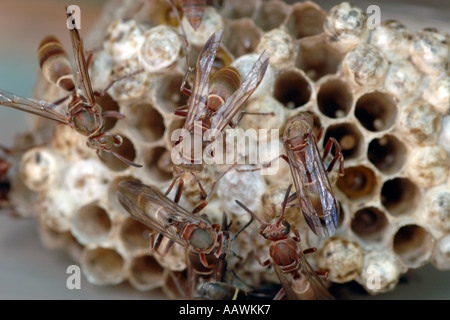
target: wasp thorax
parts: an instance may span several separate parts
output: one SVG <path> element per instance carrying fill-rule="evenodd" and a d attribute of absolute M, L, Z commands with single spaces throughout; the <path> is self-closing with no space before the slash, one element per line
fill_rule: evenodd
<path fill-rule="evenodd" d="M 91 110 L 94 108 L 83 108 L 78 109 L 75 113 L 72 114 L 72 121 L 75 128 L 78 132 L 86 136 L 89 136 L 94 134 L 99 133 L 103 130 L 104 124 L 104 120 L 101 114 Z"/>

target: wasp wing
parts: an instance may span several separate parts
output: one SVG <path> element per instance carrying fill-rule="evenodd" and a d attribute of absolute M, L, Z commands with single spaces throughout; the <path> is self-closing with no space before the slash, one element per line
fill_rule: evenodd
<path fill-rule="evenodd" d="M 27 99 L 6 91 L 0 89 L 0 105 L 13 108 L 33 114 L 47 118 L 70 126 L 70 119 L 67 114 L 63 114 L 54 109 L 58 106 L 44 101 L 40 101 L 32 99 Z"/>
<path fill-rule="evenodd" d="M 84 48 L 82 40 L 80 36 L 77 28 L 71 28 L 70 31 L 70 35 L 74 56 L 81 83 L 83 88 L 84 95 L 88 102 L 93 107 L 96 103 L 95 97 L 93 91 L 84 53 Z M 67 17 L 71 17 L 71 13 L 67 13 Z"/>
<path fill-rule="evenodd" d="M 333 300 L 335 299 L 329 292 L 323 283 L 318 277 L 315 272 L 307 261 L 303 254 L 301 255 L 299 263 L 302 270 L 299 270 L 300 276 L 295 280 L 292 275 L 284 273 L 276 264 L 274 268 L 282 286 L 285 295 L 288 300 Z"/>
<path fill-rule="evenodd" d="M 117 196 L 120 203 L 123 207 L 133 218 L 147 226 L 156 232 L 167 236 L 167 231 L 163 226 L 156 222 L 145 213 L 141 208 L 137 206 L 135 202 L 123 193 L 118 190 Z M 178 238 L 172 239 L 178 243 L 179 243 Z"/>
<path fill-rule="evenodd" d="M 238 113 L 242 106 L 258 87 L 264 76 L 269 64 L 269 56 L 265 50 L 258 59 L 237 90 L 226 100 L 224 105 L 217 111 L 212 120 L 211 128 L 221 131 L 230 123 L 234 116 Z"/>
<path fill-rule="evenodd" d="M 339 211 L 339 206 L 335 197 L 317 147 L 317 143 L 315 138 L 312 133 L 310 139 L 306 147 L 301 150 L 296 151 L 286 148 L 286 152 L 289 160 L 290 167 L 300 204 L 300 207 L 307 222 L 312 231 L 319 236 L 326 237 L 333 235 L 336 230 Z"/>
<path fill-rule="evenodd" d="M 196 77 L 188 106 L 188 113 L 184 128 L 188 130 L 194 125 L 194 122 L 198 120 L 204 113 L 206 109 L 206 103 L 209 92 L 208 93 L 209 85 L 209 77 L 218 49 L 219 49 L 223 31 L 220 30 L 215 33 L 213 33 L 206 43 L 198 59 L 196 69 Z"/>
<path fill-rule="evenodd" d="M 304 254 L 300 254 L 299 263 L 301 269 L 300 272 L 308 279 L 312 292 L 313 290 L 314 299 L 319 300 L 334 300 L 335 298 L 333 297 L 325 286 L 323 282 L 317 275 L 307 260 Z"/>
<path fill-rule="evenodd" d="M 193 215 L 177 204 L 169 199 L 156 188 L 139 183 L 135 181 L 121 181 L 119 185 L 118 197 L 119 201 L 132 217 L 151 228 L 155 231 L 164 235 L 175 242 L 187 248 L 188 244 L 180 233 L 183 226 L 189 223 L 198 224 L 203 220 Z"/>
<path fill-rule="evenodd" d="M 286 274 L 281 270 L 279 266 L 274 264 L 273 266 L 282 286 L 285 295 L 288 300 L 298 300 L 298 296 L 297 295 L 293 290 L 291 286 L 293 280 L 291 275 L 290 274 Z M 292 279 L 288 279 L 289 276 Z"/>

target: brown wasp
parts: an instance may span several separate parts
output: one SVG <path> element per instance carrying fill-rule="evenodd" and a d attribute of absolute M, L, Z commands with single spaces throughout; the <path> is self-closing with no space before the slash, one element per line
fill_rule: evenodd
<path fill-rule="evenodd" d="M 301 209 L 307 223 L 312 231 L 317 235 L 321 237 L 328 237 L 333 235 L 337 228 L 339 212 L 340 210 L 339 205 L 334 195 L 330 181 L 329 176 L 339 160 L 338 175 L 343 175 L 344 171 L 343 162 L 343 156 L 338 142 L 333 138 L 329 138 L 321 158 L 317 144 L 323 132 L 322 127 L 316 137 L 313 131 L 313 119 L 309 114 L 303 113 L 288 120 L 281 140 L 285 148 L 287 155 L 282 154 L 278 157 L 286 161 L 289 165 L 294 184 L 297 192 L 290 197 L 288 202 L 298 199 L 299 203 L 297 204 Z M 328 165 L 326 169 L 324 163 L 329 155 L 334 144 L 335 148 L 335 155 Z M 270 166 L 274 159 L 262 167 L 266 167 Z M 246 171 L 259 170 L 259 169 L 244 170 Z"/>
<path fill-rule="evenodd" d="M 123 181 L 119 183 L 118 199 L 121 204 L 133 218 L 153 229 L 158 235 L 151 234 L 152 250 L 156 253 L 165 235 L 169 240 L 162 254 L 166 255 L 175 242 L 187 249 L 188 277 L 188 283 L 187 292 L 188 296 L 192 296 L 198 279 L 200 277 L 221 281 L 226 267 L 225 257 L 231 250 L 231 244 L 239 233 L 247 227 L 252 221 L 250 221 L 231 237 L 228 231 L 229 226 L 224 218 L 222 229 L 219 224 L 212 224 L 206 215 L 196 216 L 168 198 L 155 187 L 145 185 L 135 181 Z"/>
<path fill-rule="evenodd" d="M 252 223 L 253 217 L 231 237 L 229 231 L 231 224 L 227 223 L 226 215 L 224 212 L 221 226 L 221 230 L 224 236 L 223 241 L 223 248 L 227 248 L 219 259 L 212 253 L 207 254 L 206 257 L 209 265 L 205 266 L 199 257 L 199 255 L 191 251 L 187 251 L 187 295 L 192 298 L 199 288 L 205 283 L 216 282 L 221 282 L 225 281 L 228 263 L 226 257 L 231 253 L 240 260 L 241 258 L 236 256 L 236 255 L 231 249 L 232 244 L 240 233 Z"/>
<path fill-rule="evenodd" d="M 205 10 L 206 4 L 206 0 L 180 0 L 183 13 L 186 17 L 194 31 L 197 31 L 202 21 Z M 173 0 L 167 0 L 175 10 L 177 10 Z M 177 16 L 177 20 L 180 21 L 181 19 Z M 176 15 L 178 16 L 178 12 Z"/>
<path fill-rule="evenodd" d="M 182 4 L 183 12 L 185 15 L 190 24 L 195 31 L 198 29 L 203 18 L 204 13 L 206 5 L 206 0 L 182 0 Z"/>
<path fill-rule="evenodd" d="M 38 52 L 38 57 L 41 69 L 45 78 L 71 94 L 53 103 L 24 98 L 0 89 L 0 105 L 17 109 L 53 120 L 71 127 L 81 134 L 87 137 L 87 146 L 96 150 L 98 155 L 101 150 L 112 154 L 125 163 L 137 167 L 142 167 L 116 153 L 112 148 L 122 145 L 122 137 L 104 131 L 105 122 L 104 117 L 111 117 L 123 120 L 123 115 L 114 111 L 102 112 L 102 108 L 96 101 L 95 96 L 101 97 L 116 82 L 139 72 L 133 73 L 112 81 L 108 85 L 103 91 L 93 91 L 88 71 L 88 67 L 92 58 L 91 53 L 86 61 L 82 40 L 77 29 L 73 27 L 70 31 L 70 36 L 78 73 L 83 90 L 78 89 L 74 81 L 74 73 L 70 65 L 70 61 L 59 40 L 52 36 L 48 36 L 41 41 Z M 58 111 L 57 106 L 63 102 L 71 96 L 68 106 L 68 112 Z M 73 13 L 67 13 L 69 19 Z"/>
<path fill-rule="evenodd" d="M 262 80 L 269 64 L 269 58 L 267 53 L 263 52 L 242 82 L 239 72 L 233 67 L 225 67 L 217 71 L 210 79 L 210 75 L 218 49 L 219 49 L 223 31 L 221 30 L 212 34 L 199 56 L 196 68 L 196 77 L 192 90 L 188 89 L 186 84 L 190 71 L 189 69 L 186 74 L 180 90 L 190 96 L 188 104 L 175 110 L 175 115 L 183 116 L 187 118 L 182 129 L 189 133 L 190 137 L 202 139 L 202 137 L 198 137 L 200 130 L 200 136 L 206 131 L 222 133 L 227 125 L 233 128 L 247 112 L 241 111 L 235 123 L 232 119 L 237 115 L 246 101 L 257 88 Z M 198 212 L 204 208 L 208 202 L 211 194 L 206 194 L 199 180 L 193 172 L 201 172 L 203 168 L 202 164 L 192 157 L 187 155 L 183 152 L 180 163 L 175 165 L 178 171 L 167 192 L 168 194 L 178 179 L 181 179 L 176 194 L 175 203 L 181 195 L 183 184 L 182 175 L 187 172 L 193 175 L 197 182 L 203 195 L 206 199 L 195 208 L 193 212 Z M 208 147 L 208 142 L 202 141 L 202 151 Z M 183 141 L 182 135 L 174 145 L 175 147 Z"/>
<path fill-rule="evenodd" d="M 292 185 L 287 190 L 282 206 L 282 211 L 279 217 L 274 218 L 272 222 L 269 223 L 261 219 L 237 199 L 236 203 L 249 213 L 253 217 L 261 223 L 260 234 L 266 239 L 272 242 L 269 249 L 270 258 L 262 263 L 257 256 L 258 261 L 262 266 L 273 265 L 282 285 L 282 290 L 276 295 L 276 299 L 280 298 L 285 294 L 288 299 L 334 299 L 317 275 L 327 276 L 326 272 L 318 272 L 314 271 L 306 259 L 305 254 L 315 252 L 316 248 L 310 248 L 303 251 L 299 248 L 300 235 L 297 229 L 291 227 L 289 223 L 283 218 L 286 207 L 289 200 L 289 195 Z M 292 230 L 294 237 L 289 236 Z"/>
<path fill-rule="evenodd" d="M 121 204 L 133 218 L 148 226 L 159 234 L 155 238 L 152 234 L 152 247 L 153 251 L 157 251 L 164 236 L 170 240 L 162 254 L 166 254 L 173 244 L 177 243 L 190 251 L 199 255 L 202 265 L 206 267 L 211 267 L 207 260 L 207 255 L 212 253 L 216 259 L 222 258 L 228 249 L 227 234 L 220 229 L 220 225 L 211 223 L 205 215 L 197 216 L 191 213 L 173 201 L 168 198 L 156 188 L 152 186 L 148 186 L 135 181 L 123 181 L 119 183 L 118 199 Z"/>
<path fill-rule="evenodd" d="M 329 139 L 324 149 L 322 157 L 320 157 L 317 142 L 320 138 L 322 134 L 323 128 L 321 128 L 316 138 L 313 129 L 313 122 L 312 117 L 305 113 L 291 119 L 287 122 L 282 140 L 287 154 L 284 159 L 288 161 L 296 190 L 296 194 L 302 211 L 306 221 L 313 232 L 319 236 L 324 237 L 332 236 L 337 228 L 339 212 L 339 205 L 334 195 L 333 190 L 328 176 L 339 160 L 338 174 L 342 176 L 344 171 L 343 162 L 343 156 L 338 142 L 333 138 Z M 334 143 L 335 149 L 335 155 L 325 171 L 324 162 L 327 158 Z"/>

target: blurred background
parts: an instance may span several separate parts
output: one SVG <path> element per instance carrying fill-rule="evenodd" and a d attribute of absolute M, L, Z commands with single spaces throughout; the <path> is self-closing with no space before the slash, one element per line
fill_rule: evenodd
<path fill-rule="evenodd" d="M 67 277 L 66 270 L 73 262 L 64 251 L 47 250 L 40 241 L 35 221 L 31 219 L 20 219 L 12 217 L 8 211 L 4 210 L 0 212 L 0 299 L 137 299 L 164 298 L 161 292 L 139 292 L 126 283 L 121 285 L 104 287 L 91 285 L 82 277 L 80 290 L 68 290 L 66 286 Z M 87 0 L 81 1 L 71 0 L 69 4 L 57 0 L 0 0 L 0 88 L 28 98 L 31 94 L 39 69 L 37 58 L 37 50 L 39 43 L 44 36 L 52 34 L 59 38 L 70 55 L 70 42 L 65 24 L 64 6 L 70 4 L 81 6 L 82 23 L 81 34 L 86 35 L 94 24 L 106 0 Z M 369 296 L 356 284 L 350 284 L 338 288 L 344 298 L 353 299 L 450 299 L 450 272 L 437 271 L 433 266 L 427 266 L 408 272 L 393 292 L 375 296 Z M 424 2 L 419 0 L 385 1 L 363 1 L 355 0 L 351 1 L 362 8 L 372 5 L 380 6 L 382 20 L 394 19 L 400 21 L 413 31 L 426 27 L 435 27 L 450 34 L 450 1 L 429 0 Z M 27 132 L 30 128 L 29 116 L 22 112 L 10 108 L 0 107 L 0 145 L 11 146 L 15 135 L 19 132 Z M 343 1 L 320 0 L 315 2 L 327 11 L 334 5 Z"/>

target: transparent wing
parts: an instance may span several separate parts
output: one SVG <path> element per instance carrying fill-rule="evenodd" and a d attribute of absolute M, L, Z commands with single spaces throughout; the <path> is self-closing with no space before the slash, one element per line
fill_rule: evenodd
<path fill-rule="evenodd" d="M 67 125 L 71 125 L 70 119 L 67 114 L 63 114 L 59 112 L 55 109 L 57 105 L 45 102 L 32 99 L 27 99 L 6 91 L 0 89 L 0 105 L 13 108 L 33 114 L 47 118 Z"/>
<path fill-rule="evenodd" d="M 159 223 L 159 222 L 155 220 L 137 205 L 136 202 L 131 199 L 126 195 L 118 190 L 117 195 L 118 199 L 121 204 L 133 218 L 137 220 L 145 225 L 149 227 L 156 232 L 162 234 L 180 245 L 184 246 L 187 244 L 179 238 L 181 237 L 175 236 L 170 232 L 169 232 L 167 228 Z"/>
<path fill-rule="evenodd" d="M 291 286 L 292 280 L 292 276 L 290 274 L 286 274 L 280 269 L 278 265 L 273 265 L 274 268 L 277 275 L 279 279 L 287 299 L 290 300 L 298 300 L 296 293 L 292 290 Z M 289 276 L 291 279 L 288 279 Z"/>
<path fill-rule="evenodd" d="M 253 67 L 247 75 L 238 90 L 237 90 L 226 100 L 224 105 L 214 116 L 211 127 L 220 131 L 224 130 L 226 126 L 233 118 L 241 108 L 246 101 L 257 88 L 262 80 L 269 64 L 269 57 L 266 51 L 264 51 L 255 63 Z"/>
<path fill-rule="evenodd" d="M 317 275 L 307 260 L 304 254 L 301 254 L 299 260 L 299 264 L 302 270 L 299 271 L 306 276 L 314 293 L 315 300 L 333 300 L 335 299 L 329 292 L 322 281 Z"/>
<path fill-rule="evenodd" d="M 294 279 L 291 274 L 286 274 L 275 264 L 274 268 L 282 286 L 287 299 L 290 300 L 333 300 L 335 299 L 329 292 L 323 283 L 318 277 L 315 272 L 307 261 L 302 253 L 299 262 L 301 270 L 298 271 L 301 272 L 300 278 Z M 296 292 L 293 288 L 295 285 L 295 281 L 303 282 L 301 286 L 306 291 Z M 308 281 L 310 285 L 306 285 Z"/>
<path fill-rule="evenodd" d="M 76 64 L 79 75 L 80 81 L 83 87 L 84 95 L 90 105 L 94 106 L 96 102 L 91 83 L 89 74 L 86 63 L 86 59 L 84 53 L 84 49 L 82 40 L 80 36 L 77 28 L 71 28 L 70 31 L 70 36 Z M 69 17 L 72 15 L 68 12 L 67 16 Z"/>
<path fill-rule="evenodd" d="M 184 128 L 188 130 L 193 125 L 195 121 L 199 119 L 204 112 L 206 107 L 206 103 L 209 92 L 208 93 L 209 85 L 209 76 L 213 66 L 217 51 L 219 49 L 223 31 L 219 30 L 211 35 L 204 47 L 198 59 L 196 69 L 196 77 L 190 99 L 189 101 L 187 117 Z"/>
<path fill-rule="evenodd" d="M 135 202 L 129 198 L 124 194 L 118 190 L 117 195 L 119 201 L 124 208 L 133 218 L 149 227 L 154 231 L 167 236 L 165 228 L 155 221 L 144 212 L 141 208 L 137 206 Z M 179 243 L 181 242 L 176 238 L 172 240 L 174 240 Z"/>
<path fill-rule="evenodd" d="M 184 226 L 188 223 L 199 224 L 203 220 L 193 215 L 177 204 L 169 199 L 154 187 L 145 185 L 135 181 L 123 181 L 119 183 L 118 198 L 123 207 L 129 212 L 132 217 L 156 231 L 166 236 L 180 245 L 187 247 L 187 242 L 180 236 L 180 226 Z"/>
<path fill-rule="evenodd" d="M 289 161 L 293 178 L 300 204 L 301 209 L 306 220 L 312 231 L 319 236 L 326 237 L 333 235 L 337 228 L 338 212 L 339 208 L 326 172 L 323 165 L 317 146 L 315 137 L 311 135 L 309 143 L 305 149 L 295 152 L 286 147 L 286 151 Z"/>

